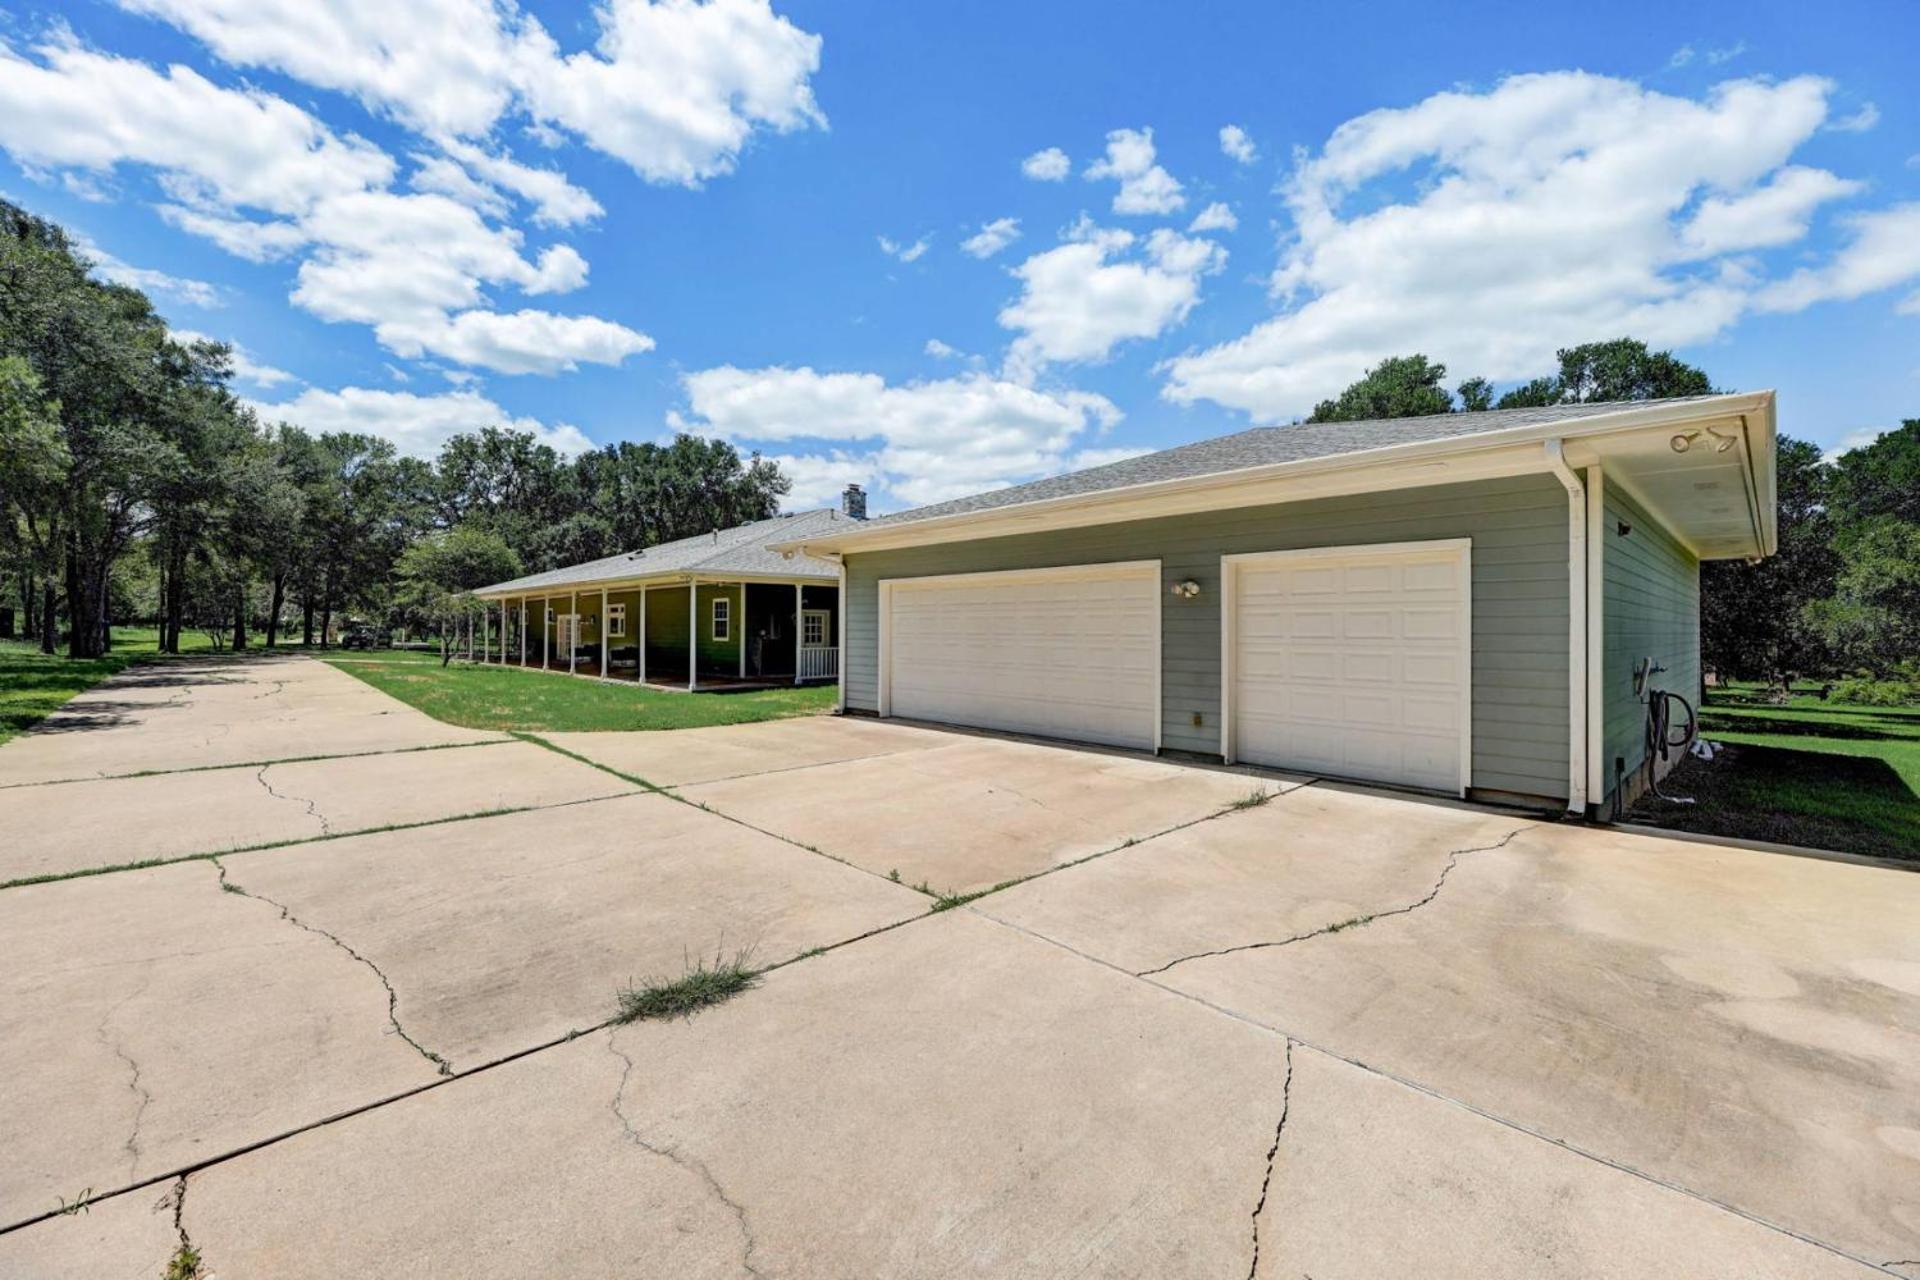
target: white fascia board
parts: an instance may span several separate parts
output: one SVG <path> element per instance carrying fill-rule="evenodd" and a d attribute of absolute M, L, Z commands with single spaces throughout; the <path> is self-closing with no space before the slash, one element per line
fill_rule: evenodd
<path fill-rule="evenodd" d="M 1540 443 L 1555 438 L 1572 445 L 1584 438 L 1747 415 L 1773 420 L 1773 391 L 1712 396 L 1680 404 L 1628 408 L 1566 421 L 1207 474 L 959 513 L 896 525 L 853 529 L 826 538 L 770 543 L 768 549 L 816 555 L 890 549 L 1328 496 L 1418 487 L 1544 471 Z"/>
<path fill-rule="evenodd" d="M 788 575 L 738 574 L 721 571 L 687 571 L 683 570 L 644 577 L 600 578 L 572 580 L 563 583 L 528 587 L 484 588 L 471 593 L 477 598 L 488 600 L 530 598 L 588 590 L 626 591 L 639 588 L 650 589 L 667 586 L 685 585 L 691 576 L 698 576 L 704 582 L 792 585 L 796 582 L 809 585 L 831 584 L 837 580 L 837 572 Z"/>

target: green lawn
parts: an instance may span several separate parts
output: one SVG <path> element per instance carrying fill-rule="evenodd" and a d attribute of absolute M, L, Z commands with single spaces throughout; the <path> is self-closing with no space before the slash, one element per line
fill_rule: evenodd
<path fill-rule="evenodd" d="M 1870 707 L 1833 703 L 1799 691 L 1784 705 L 1771 704 L 1757 686 L 1711 690 L 1702 717 L 1703 735 L 1729 748 L 1713 762 L 1685 760 L 1661 786 L 1668 794 L 1695 796 L 1697 805 L 1674 806 L 1649 796 L 1636 806 L 1630 818 L 1672 828 L 1897 858 L 1920 859 L 1920 708 Z"/>
<path fill-rule="evenodd" d="M 476 729 L 542 732 L 675 729 L 752 722 L 824 713 L 835 705 L 838 691 L 831 685 L 724 693 L 686 694 L 510 668 L 456 663 L 442 669 L 437 654 L 401 651 L 333 654 L 325 660 L 380 690 L 442 721 Z"/>

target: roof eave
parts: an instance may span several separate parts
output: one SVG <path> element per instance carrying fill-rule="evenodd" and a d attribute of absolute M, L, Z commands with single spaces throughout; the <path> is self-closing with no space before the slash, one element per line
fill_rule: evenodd
<path fill-rule="evenodd" d="M 1278 463 L 993 507 L 897 524 L 855 529 L 834 537 L 787 540 L 768 544 L 769 550 L 831 556 L 884 545 L 889 549 L 955 539 L 954 531 L 1027 517 L 1056 516 L 1082 510 L 1090 513 L 1175 495 L 1344 470 L 1360 470 L 1428 459 L 1450 458 L 1558 439 L 1567 440 L 1738 415 L 1760 416 L 1771 441 L 1774 393 L 1770 390 L 1699 398 L 1685 403 L 1638 406 L 1553 422 Z M 1771 510 L 1761 511 L 1762 524 L 1771 524 Z M 1765 539 L 1771 555 L 1771 534 Z"/>

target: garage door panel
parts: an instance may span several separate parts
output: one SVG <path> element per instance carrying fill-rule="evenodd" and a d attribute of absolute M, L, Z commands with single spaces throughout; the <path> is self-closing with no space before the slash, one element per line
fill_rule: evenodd
<path fill-rule="evenodd" d="M 907 717 L 1148 749 L 1154 747 L 1158 722 L 1158 571 L 1152 566 L 1067 577 L 1051 570 L 948 583 L 936 579 L 890 585 L 888 609 L 889 714 Z"/>
<path fill-rule="evenodd" d="M 1464 546 L 1418 546 L 1246 557 L 1233 563 L 1229 693 L 1234 757 L 1240 761 L 1452 791 L 1461 790 L 1468 681 L 1466 612 L 1470 587 Z"/>

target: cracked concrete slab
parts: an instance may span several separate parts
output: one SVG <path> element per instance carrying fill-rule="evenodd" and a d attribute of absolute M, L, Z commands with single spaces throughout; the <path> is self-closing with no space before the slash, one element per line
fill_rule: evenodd
<path fill-rule="evenodd" d="M 1282 1097 L 1283 1041 L 961 910 L 771 974 L 760 988 L 691 1019 L 597 1033 L 194 1174 L 183 1220 L 216 1275 L 279 1277 L 612 1274 L 672 1276 L 1100 1276 L 1209 1277 L 1245 1274 L 1251 1214 Z M 62 1218 L 28 1229 L 51 1236 L 72 1224 Z"/>
<path fill-rule="evenodd" d="M 858 717 L 811 716 L 749 724 L 650 732 L 579 732 L 542 734 L 555 745 L 658 786 L 674 787 L 950 745 L 955 739 L 950 733 Z"/>
<path fill-rule="evenodd" d="M 1057 876 L 1037 880 L 980 902 L 979 909 L 1136 973 L 1168 966 L 1196 953 L 1292 938 L 1418 902 L 1447 868 L 1453 851 L 1494 843 L 1507 832 L 1533 824 L 1487 811 L 1309 786 L 1269 802 L 1154 839 Z"/>
<path fill-rule="evenodd" d="M 925 883 L 937 893 L 968 892 L 1045 870 L 1213 815 L 1255 791 L 1268 792 L 1293 784 L 1268 777 L 1117 754 L 958 734 L 941 746 L 795 771 L 682 787 L 685 797 L 883 875 L 896 871 L 906 884 Z"/>
<path fill-rule="evenodd" d="M 167 1184 L 147 1188 L 90 1205 L 82 1211 L 0 1237 L 0 1274 L 18 1280 L 161 1280 L 179 1243 L 173 1224 L 173 1185 Z"/>
<path fill-rule="evenodd" d="M 767 965 L 925 912 L 924 896 L 663 796 L 646 795 L 223 858 L 230 880 L 345 942 L 379 968 L 398 993 L 396 1014 L 411 1036 L 459 1070 L 601 1022 L 614 1015 L 618 987 L 653 976 L 678 977 L 689 957 L 751 948 L 753 964 Z"/>
<path fill-rule="evenodd" d="M 323 940 L 289 927 L 263 906 L 220 891 L 215 867 L 195 863 L 21 888 L 0 895 L 0 933 L 7 955 L 0 977 L 0 1133 L 7 1134 L 7 1158 L 0 1162 L 0 1226 L 43 1213 L 87 1190 L 105 1192 L 435 1078 L 433 1068 L 390 1032 L 380 982 Z"/>
<path fill-rule="evenodd" d="M 190 855 L 514 808 L 537 807 L 632 793 L 634 785 L 534 744 L 510 742 L 459 748 L 0 789 L 0 881 L 148 860 Z"/>
<path fill-rule="evenodd" d="M 0 787 L 60 780 L 103 777 L 305 757 L 395 750 L 434 745 L 506 740 L 504 735 L 461 728 L 432 719 L 323 662 L 304 656 L 190 659 L 137 665 L 71 700 L 35 729 L 0 746 Z"/>
<path fill-rule="evenodd" d="M 1442 893 L 1421 910 L 1294 945 L 1195 959 L 1153 979 L 1418 1083 L 1551 1137 L 1871 1259 L 1909 1258 L 1920 1235 L 1920 1140 L 1920 1050 L 1920 876 L 1568 826 L 1538 825 L 1499 848 L 1462 857 Z"/>
<path fill-rule="evenodd" d="M 1710 1280 L 1865 1280 L 1882 1272 L 1698 1199 L 1592 1160 L 1304 1046 L 1295 1046 L 1289 1106 L 1262 1219 L 1258 1280 L 1316 1277 L 1417 1275 L 1427 1280 L 1535 1280 L 1543 1276 L 1611 1277 L 1626 1280 L 1657 1276 Z"/>

